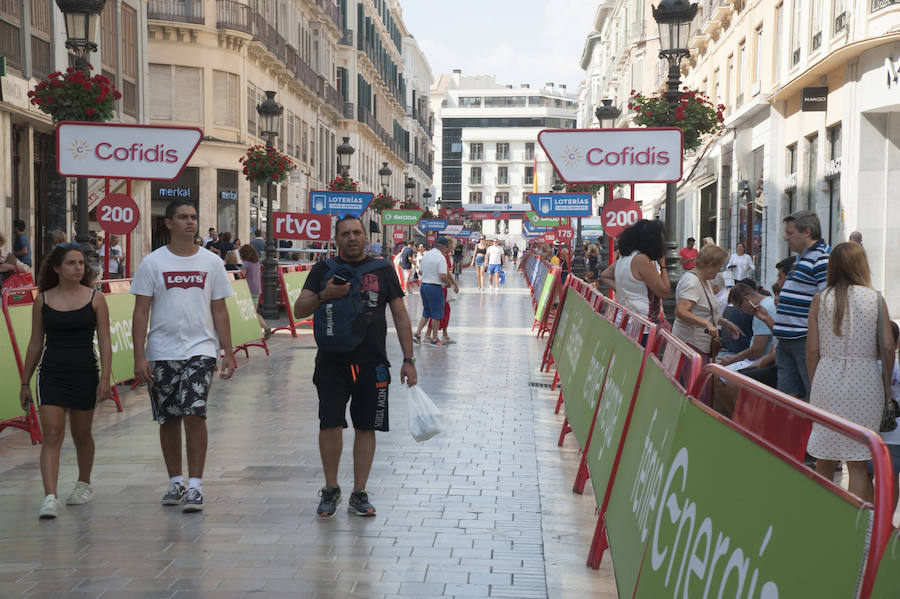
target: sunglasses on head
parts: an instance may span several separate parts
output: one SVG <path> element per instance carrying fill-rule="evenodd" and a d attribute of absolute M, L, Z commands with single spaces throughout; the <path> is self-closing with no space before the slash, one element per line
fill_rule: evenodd
<path fill-rule="evenodd" d="M 76 249 L 80 250 L 81 248 L 82 247 L 78 244 L 73 242 L 65 242 L 57 244 L 57 248 L 58 247 L 65 249 Z"/>

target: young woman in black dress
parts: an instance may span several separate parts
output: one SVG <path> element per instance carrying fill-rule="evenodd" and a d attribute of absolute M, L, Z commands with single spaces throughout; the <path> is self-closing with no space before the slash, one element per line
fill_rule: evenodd
<path fill-rule="evenodd" d="M 76 244 L 64 243 L 55 247 L 43 262 L 38 279 L 39 294 L 33 303 L 32 334 L 26 353 L 20 398 L 24 410 L 33 402 L 29 382 L 38 364 L 37 393 L 43 440 L 40 463 L 45 496 L 40 509 L 40 518 L 56 518 L 58 510 L 57 487 L 61 446 L 64 438 L 66 409 L 69 411 L 70 428 L 76 451 L 78 467 L 78 481 L 66 501 L 67 506 L 87 503 L 95 494 L 90 480 L 95 449 L 91 431 L 96 400 L 110 397 L 111 351 L 108 307 L 103 294 L 94 290 L 92 286 L 94 275 L 82 250 Z M 93 340 L 96 330 L 101 366 L 99 378 Z"/>

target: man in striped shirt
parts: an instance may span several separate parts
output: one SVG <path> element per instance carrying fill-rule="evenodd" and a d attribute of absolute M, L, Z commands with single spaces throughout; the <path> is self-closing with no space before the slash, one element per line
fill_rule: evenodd
<path fill-rule="evenodd" d="M 809 398 L 810 384 L 805 355 L 808 330 L 808 315 L 812 298 L 826 286 L 828 261 L 831 248 L 821 238 L 821 226 L 817 215 L 811 211 L 806 210 L 793 213 L 785 218 L 785 238 L 791 250 L 798 254 L 782 288 L 774 321 L 774 334 L 778 341 L 776 348 L 776 362 L 778 374 L 778 390 L 805 400 Z"/>

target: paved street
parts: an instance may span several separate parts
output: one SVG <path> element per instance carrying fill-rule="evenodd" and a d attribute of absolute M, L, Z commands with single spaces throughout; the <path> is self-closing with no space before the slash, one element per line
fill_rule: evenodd
<path fill-rule="evenodd" d="M 368 520 L 348 514 L 345 506 L 352 484 L 350 457 L 351 432 L 347 432 L 340 479 L 346 497 L 334 520 L 316 518 L 317 492 L 323 481 L 317 446 L 316 396 L 311 381 L 315 345 L 309 331 L 296 339 L 282 331 L 273 338 L 268 359 L 255 347 L 249 360 L 241 356 L 235 378 L 214 384 L 210 405 L 210 451 L 204 483 L 206 511 L 191 515 L 158 504 L 167 482 L 144 388 L 125 394 L 122 414 L 108 402 L 98 409 L 95 426 L 97 456 L 94 474 L 96 497 L 88 506 L 62 507 L 57 521 L 38 521 L 37 513 L 42 495 L 37 449 L 20 430 L 0 433 L 0 596 L 177 598 L 284 597 L 340 598 L 389 597 L 616 597 L 608 557 L 599 573 L 583 566 L 595 523 L 593 496 L 571 493 L 578 455 L 569 436 L 565 448 L 555 447 L 562 417 L 552 414 L 556 395 L 535 384 L 550 380 L 536 371 L 544 344 L 531 334 L 531 303 L 522 276 L 511 272 L 500 294 L 478 294 L 472 289 L 474 274 L 467 269 L 463 276 L 463 292 L 453 308 L 450 335 L 459 342 L 447 348 L 416 347 L 421 385 L 444 412 L 447 432 L 419 445 L 407 434 L 405 396 L 397 381 L 391 386 L 391 433 L 381 434 L 368 490 L 379 516 Z M 65 499 L 75 478 L 75 451 L 67 438 L 61 459 L 60 496 Z M 387 339 L 396 377 L 401 353 L 392 330 Z M 420 313 L 419 296 L 407 297 L 414 323 Z"/>

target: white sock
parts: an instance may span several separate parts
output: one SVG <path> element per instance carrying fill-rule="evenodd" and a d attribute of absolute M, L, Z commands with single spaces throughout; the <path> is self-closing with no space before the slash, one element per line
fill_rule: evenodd
<path fill-rule="evenodd" d="M 184 479 L 182 475 L 178 475 L 176 476 L 170 477 L 170 484 L 175 483 L 177 483 L 183 485 L 184 483 Z"/>
<path fill-rule="evenodd" d="M 194 478 L 192 477 L 188 479 L 188 489 L 196 489 L 202 491 L 202 478 Z"/>

